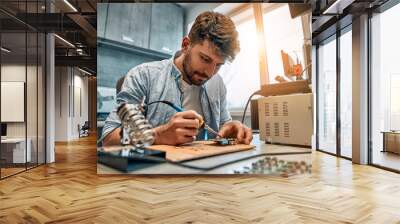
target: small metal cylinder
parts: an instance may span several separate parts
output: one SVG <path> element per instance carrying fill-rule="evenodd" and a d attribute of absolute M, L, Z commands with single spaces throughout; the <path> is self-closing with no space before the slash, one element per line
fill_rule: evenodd
<path fill-rule="evenodd" d="M 153 144 L 154 140 L 154 132 L 152 129 L 152 127 L 142 113 L 142 108 L 138 105 L 132 104 L 128 104 L 124 103 L 119 106 L 117 113 L 121 121 L 123 128 L 127 131 L 123 131 L 129 136 L 129 144 L 133 145 L 136 147 L 140 147 L 147 146 Z"/>

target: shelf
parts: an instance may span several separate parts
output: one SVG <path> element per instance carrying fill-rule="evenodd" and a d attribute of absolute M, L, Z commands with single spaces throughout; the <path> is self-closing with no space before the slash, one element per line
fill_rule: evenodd
<path fill-rule="evenodd" d="M 120 42 L 104 38 L 98 37 L 97 39 L 97 43 L 98 47 L 102 46 L 110 48 L 113 48 L 117 50 L 120 50 L 140 55 L 154 58 L 160 60 L 167 59 L 172 57 L 172 55 L 145 48 L 140 47 Z"/>

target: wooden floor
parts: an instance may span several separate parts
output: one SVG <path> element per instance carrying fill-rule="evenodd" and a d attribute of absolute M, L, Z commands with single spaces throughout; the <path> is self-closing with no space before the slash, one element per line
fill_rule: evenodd
<path fill-rule="evenodd" d="M 1 168 L 1 178 L 4 178 L 9 176 L 14 175 L 18 173 L 26 171 L 28 169 L 32 169 L 38 165 L 36 164 L 27 164 L 27 166 L 26 168 L 24 164 L 20 165 L 17 166 L 19 167 L 11 167 Z"/>
<path fill-rule="evenodd" d="M 0 181 L 0 223 L 178 223 L 374 223 L 400 223 L 400 175 L 372 167 L 353 165 L 348 161 L 318 152 L 313 154 L 313 173 L 306 176 L 296 176 L 288 178 L 278 177 L 257 177 L 245 176 L 241 177 L 161 176 L 143 176 L 139 177 L 125 176 L 96 176 L 96 160 L 95 137 L 67 144 L 57 144 L 56 163 L 40 167 Z"/>
<path fill-rule="evenodd" d="M 12 168 L 6 167 L 8 168 L 1 168 L 1 176 L 2 178 L 5 177 L 21 172 L 25 171 L 26 169 L 25 167 L 21 168 L 19 167 L 15 168 L 11 167 Z"/>
<path fill-rule="evenodd" d="M 393 169 L 398 170 L 400 170 L 400 155 L 398 154 L 393 153 L 389 152 L 382 152 L 378 150 L 375 150 L 373 156 L 373 163 L 379 165 Z"/>

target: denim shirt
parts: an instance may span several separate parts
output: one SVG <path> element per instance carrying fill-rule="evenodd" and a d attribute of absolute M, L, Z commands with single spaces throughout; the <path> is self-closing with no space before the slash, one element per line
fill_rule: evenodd
<path fill-rule="evenodd" d="M 117 96 L 117 106 L 109 115 L 105 122 L 102 134 L 102 139 L 121 124 L 120 120 L 116 112 L 117 108 L 121 103 L 140 104 L 145 95 L 145 104 L 160 100 L 167 100 L 183 108 L 183 102 L 182 81 L 181 74 L 173 62 L 174 58 L 172 58 L 160 61 L 145 63 L 132 68 L 127 74 L 121 90 Z M 226 122 L 232 119 L 227 109 L 226 94 L 226 88 L 221 77 L 216 73 L 214 76 L 201 86 L 200 93 L 200 101 L 204 116 L 204 120 L 212 129 L 217 130 Z M 159 103 L 150 105 L 147 110 L 147 118 L 152 126 L 156 127 L 167 123 L 176 112 L 174 109 L 167 105 Z M 198 141 L 204 138 L 204 130 L 203 129 L 197 137 Z M 217 137 L 211 133 L 208 133 L 209 139 Z"/>

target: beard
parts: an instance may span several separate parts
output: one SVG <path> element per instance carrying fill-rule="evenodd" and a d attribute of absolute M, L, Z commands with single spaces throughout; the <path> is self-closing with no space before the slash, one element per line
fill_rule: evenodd
<path fill-rule="evenodd" d="M 197 80 L 194 76 L 207 77 L 206 74 L 193 70 L 191 50 L 189 50 L 188 54 L 185 55 L 183 61 L 183 74 L 187 79 L 190 83 L 188 84 L 194 84 L 192 85 L 200 86 L 204 84 L 208 79 L 201 80 Z"/>

